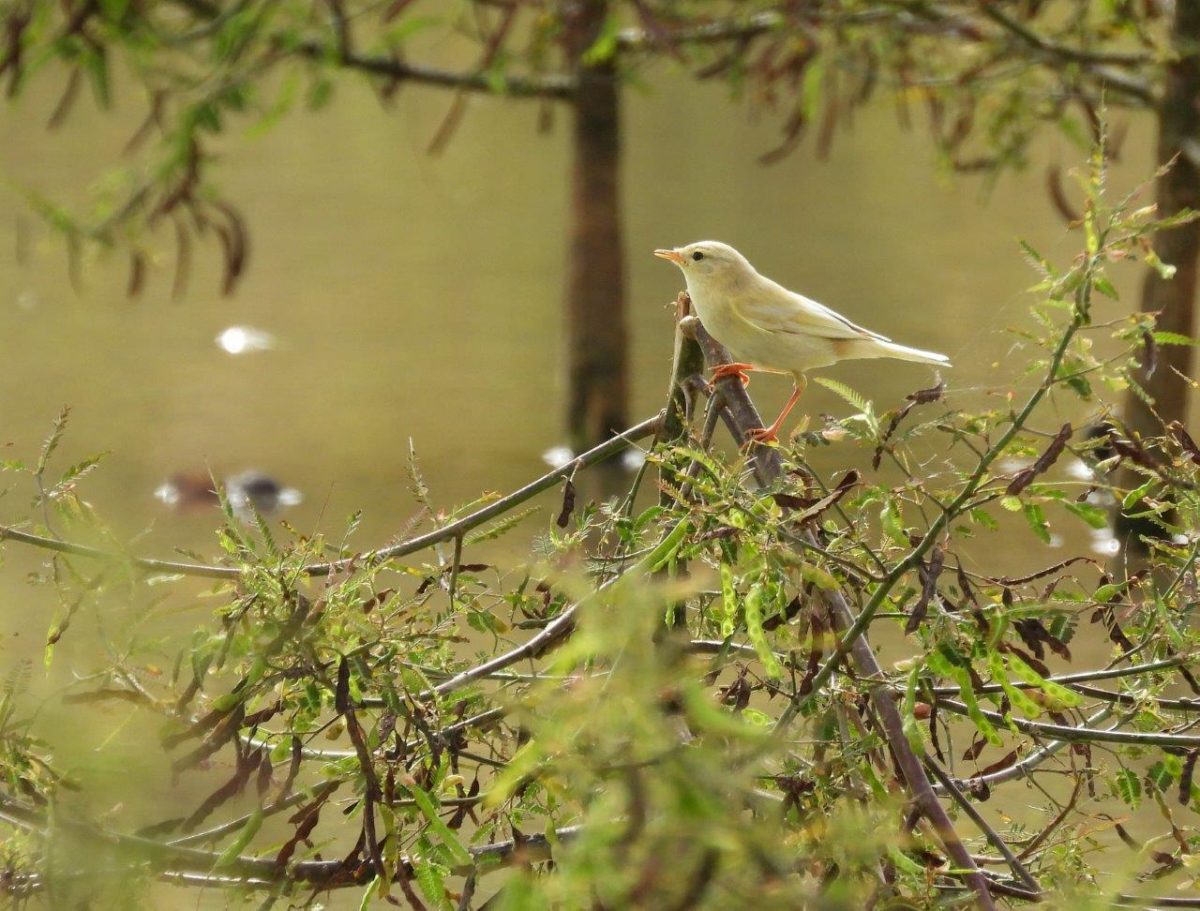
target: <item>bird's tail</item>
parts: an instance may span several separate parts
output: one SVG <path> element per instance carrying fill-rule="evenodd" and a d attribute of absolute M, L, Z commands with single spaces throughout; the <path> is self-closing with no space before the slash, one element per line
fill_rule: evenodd
<path fill-rule="evenodd" d="M 889 341 L 871 339 L 855 341 L 851 356 L 861 358 L 870 358 L 889 357 L 909 361 L 948 367 L 952 364 L 948 356 L 938 353 L 900 345 Z"/>

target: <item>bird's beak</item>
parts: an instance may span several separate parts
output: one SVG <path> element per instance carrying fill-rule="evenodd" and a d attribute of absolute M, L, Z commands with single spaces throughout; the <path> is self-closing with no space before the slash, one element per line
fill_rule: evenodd
<path fill-rule="evenodd" d="M 671 262 L 679 266 L 683 266 L 685 262 L 685 258 L 679 253 L 672 249 L 657 249 L 653 252 L 655 256 Z"/>

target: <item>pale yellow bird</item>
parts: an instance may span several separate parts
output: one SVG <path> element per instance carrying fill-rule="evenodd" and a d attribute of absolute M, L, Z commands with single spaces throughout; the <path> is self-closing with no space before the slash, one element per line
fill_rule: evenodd
<path fill-rule="evenodd" d="M 847 359 L 888 357 L 940 366 L 951 366 L 946 355 L 896 344 L 886 337 L 860 327 L 824 305 L 789 290 L 762 275 L 736 249 L 717 241 L 702 241 L 678 248 L 654 250 L 655 255 L 676 264 L 683 273 L 694 310 L 706 330 L 729 350 L 735 361 L 715 367 L 712 379 L 735 375 L 748 384 L 750 371 L 790 374 L 796 387 L 778 417 L 769 427 L 754 431 L 753 438 L 761 443 L 775 440 L 783 422 L 804 391 L 807 371 Z"/>

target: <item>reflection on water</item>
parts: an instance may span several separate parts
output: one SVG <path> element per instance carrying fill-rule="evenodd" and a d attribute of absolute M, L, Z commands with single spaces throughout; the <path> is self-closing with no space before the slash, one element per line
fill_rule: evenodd
<path fill-rule="evenodd" d="M 542 461 L 548 466 L 554 469 L 562 468 L 571 462 L 577 455 L 570 447 L 559 444 L 546 449 L 541 455 Z M 646 451 L 635 446 L 626 450 L 617 458 L 617 462 L 621 468 L 628 472 L 638 471 L 646 460 Z"/>
<path fill-rule="evenodd" d="M 542 461 L 551 468 L 556 469 L 566 466 L 577 454 L 568 446 L 559 444 L 551 447 L 545 450 L 542 454 Z"/>
<path fill-rule="evenodd" d="M 276 337 L 269 332 L 245 326 L 232 326 L 221 331 L 216 337 L 215 342 L 220 349 L 231 355 L 237 355 L 249 353 L 266 351 L 275 347 L 277 343 Z"/>

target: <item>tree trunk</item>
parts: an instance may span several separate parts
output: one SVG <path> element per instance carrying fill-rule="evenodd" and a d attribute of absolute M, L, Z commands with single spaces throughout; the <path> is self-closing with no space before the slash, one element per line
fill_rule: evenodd
<path fill-rule="evenodd" d="M 1196 44 L 1200 39 L 1200 0 L 1177 0 L 1173 28 L 1173 44 L 1181 57 L 1167 67 L 1164 95 L 1158 113 L 1159 132 L 1157 158 L 1160 167 L 1175 159 L 1175 164 L 1157 183 L 1158 215 L 1166 218 L 1186 208 L 1200 209 L 1200 170 L 1183 150 L 1200 142 L 1200 58 Z M 1153 244 L 1158 257 L 1178 270 L 1172 279 L 1164 279 L 1152 268 L 1146 275 L 1143 287 L 1142 310 L 1159 312 L 1158 328 L 1191 336 L 1194 332 L 1194 302 L 1197 279 L 1197 258 L 1200 253 L 1200 221 L 1158 233 Z M 1174 371 L 1191 376 L 1191 348 L 1186 346 L 1164 346 L 1159 353 L 1153 374 L 1147 375 L 1148 364 L 1143 364 L 1136 377 L 1155 402 L 1153 412 L 1139 396 L 1131 393 L 1127 399 L 1126 418 L 1130 429 L 1148 437 L 1161 432 L 1161 422 L 1186 419 L 1188 386 Z"/>
<path fill-rule="evenodd" d="M 567 48 L 578 79 L 578 89 L 573 104 L 573 147 L 570 244 L 565 306 L 568 323 L 569 390 L 567 419 L 571 443 L 577 450 L 589 447 L 626 427 L 628 402 L 625 282 L 619 194 L 619 89 L 613 62 L 584 62 L 584 53 L 592 46 L 608 14 L 608 0 L 578 0 L 567 8 Z"/>
<path fill-rule="evenodd" d="M 1200 170 L 1188 152 L 1195 156 L 1200 140 L 1200 46 L 1200 0 L 1176 0 L 1171 39 L 1179 58 L 1167 65 L 1164 92 L 1158 111 L 1157 163 L 1161 166 L 1174 160 L 1174 166 L 1157 181 L 1156 191 L 1159 217 L 1173 216 L 1185 208 L 1200 209 Z M 1157 328 L 1193 337 L 1195 329 L 1195 296 L 1200 245 L 1200 221 L 1157 233 L 1153 248 L 1162 261 L 1176 267 L 1174 278 L 1164 279 L 1154 268 L 1144 278 L 1141 310 L 1158 312 Z M 1125 418 L 1128 429 L 1146 439 L 1161 434 L 1164 423 L 1187 420 L 1188 386 L 1179 375 L 1191 376 L 1191 348 L 1187 346 L 1164 346 L 1158 349 L 1157 364 L 1144 362 L 1134 377 L 1154 402 L 1152 407 L 1133 392 L 1127 393 Z M 1118 534 L 1125 539 L 1130 532 L 1147 533 L 1144 523 L 1134 523 L 1118 519 Z M 1126 475 L 1125 482 L 1142 483 Z"/>

